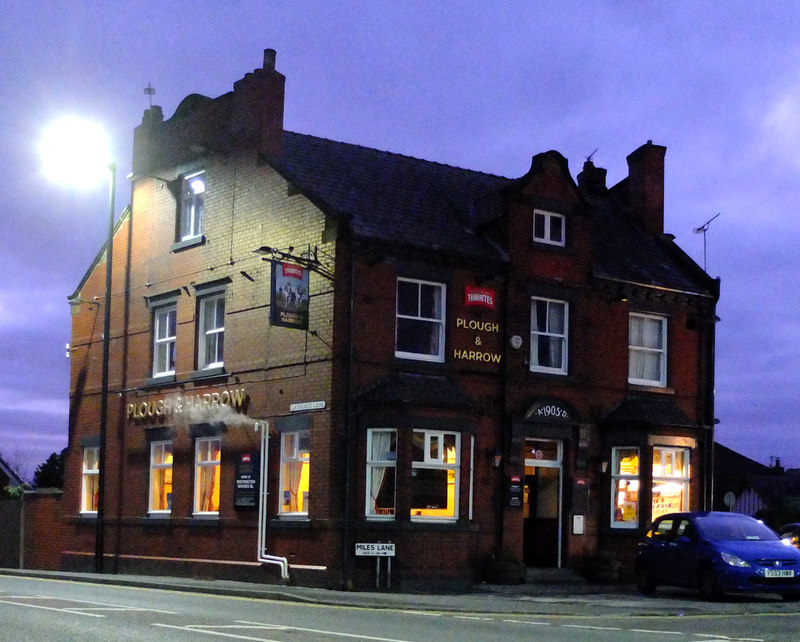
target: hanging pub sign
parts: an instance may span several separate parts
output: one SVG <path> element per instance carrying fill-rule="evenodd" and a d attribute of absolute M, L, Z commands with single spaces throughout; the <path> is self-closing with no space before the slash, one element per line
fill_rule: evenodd
<path fill-rule="evenodd" d="M 245 453 L 240 455 L 235 471 L 234 502 L 235 508 L 256 508 L 259 489 L 259 459 L 258 455 L 250 453 Z"/>
<path fill-rule="evenodd" d="M 294 264 L 277 261 L 272 261 L 272 268 L 270 321 L 272 325 L 298 329 L 307 330 L 309 318 L 309 273 L 307 269 Z"/>

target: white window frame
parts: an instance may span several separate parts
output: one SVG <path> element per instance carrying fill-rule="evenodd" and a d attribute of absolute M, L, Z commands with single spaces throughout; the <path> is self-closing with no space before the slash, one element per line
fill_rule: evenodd
<path fill-rule="evenodd" d="M 208 437 L 206 438 L 197 438 L 195 444 L 195 465 L 193 515 L 219 515 L 221 496 L 221 437 Z M 206 477 L 210 468 L 212 476 L 209 489 Z M 215 508 L 211 503 L 216 496 L 217 503 Z M 214 452 L 218 453 L 216 458 L 211 458 Z M 207 502 L 209 507 L 205 507 Z M 211 495 L 208 495 L 210 489 Z"/>
<path fill-rule="evenodd" d="M 199 297 L 198 308 L 198 369 L 206 369 L 222 367 L 224 362 L 225 300 L 225 292 Z M 222 305 L 222 314 L 221 325 L 217 326 L 217 308 Z M 211 324 L 207 324 L 207 313 L 209 306 L 213 306 Z"/>
<path fill-rule="evenodd" d="M 446 287 L 443 283 L 398 277 L 396 287 L 396 320 L 395 343 L 395 356 L 399 358 L 438 362 L 444 362 L 445 348 Z M 400 325 L 404 322 L 408 322 L 428 324 L 433 325 L 437 350 L 429 353 L 419 352 L 409 352 L 398 349 L 398 343 L 400 339 Z M 400 300 L 399 291 L 401 283 L 417 285 L 417 309 L 416 314 L 400 314 Z M 423 317 L 421 292 L 423 287 L 431 287 L 439 291 L 438 312 L 439 317 Z"/>
<path fill-rule="evenodd" d="M 610 502 L 611 511 L 610 522 L 612 528 L 625 529 L 633 529 L 638 528 L 641 519 L 642 467 L 641 449 L 634 446 L 622 446 L 612 448 Z M 636 519 L 627 521 L 619 519 L 616 512 L 617 504 L 617 493 L 620 482 L 636 486 L 632 489 L 637 495 L 635 507 Z M 629 474 L 620 472 L 620 455 L 621 451 L 636 451 L 638 464 L 636 474 Z"/>
<path fill-rule="evenodd" d="M 175 375 L 175 359 L 177 331 L 177 303 L 158 307 L 153 310 L 153 376 Z M 174 330 L 170 331 L 170 317 L 174 326 Z"/>
<path fill-rule="evenodd" d="M 184 176 L 181 183 L 181 193 L 179 227 L 179 241 L 185 241 L 197 238 L 202 235 L 204 210 L 204 196 L 206 189 L 205 171 L 201 170 Z"/>
<path fill-rule="evenodd" d="M 532 233 L 534 242 L 563 247 L 565 246 L 565 236 L 566 238 L 565 227 L 566 219 L 563 215 L 536 209 L 533 214 L 533 229 Z M 553 238 L 554 231 L 553 224 L 553 220 L 559 220 L 561 232 L 559 238 Z M 537 218 L 543 221 L 543 233 L 537 234 Z"/>
<path fill-rule="evenodd" d="M 529 367 L 532 372 L 537 372 L 563 375 L 568 373 L 569 353 L 569 302 L 539 297 L 532 297 L 531 302 L 530 361 Z M 561 346 L 561 365 L 554 367 L 538 364 L 538 346 L 540 336 L 548 341 L 559 341 Z M 551 327 L 550 311 L 552 306 L 563 306 L 563 332 L 556 332 Z M 546 326 L 545 330 L 540 330 L 535 326 L 537 302 L 547 304 L 546 319 Z"/>
<path fill-rule="evenodd" d="M 652 454 L 653 458 L 651 520 L 655 519 L 662 514 L 685 511 L 689 510 L 690 476 L 690 462 L 691 450 L 687 448 L 666 446 L 654 446 Z M 681 486 L 681 506 L 677 507 L 672 506 L 664 507 L 660 510 L 656 510 L 656 486 L 661 484 L 675 484 Z M 676 471 L 676 462 L 682 458 L 683 465 L 682 469 Z M 657 471 L 656 466 L 657 453 L 661 469 Z M 666 466 L 669 460 L 670 465 Z"/>
<path fill-rule="evenodd" d="M 629 316 L 629 351 L 628 382 L 632 384 L 659 387 L 666 387 L 667 381 L 667 333 L 668 329 L 667 318 L 660 315 L 632 312 Z M 645 325 L 657 322 L 660 326 L 661 345 L 646 345 L 646 333 L 643 329 L 641 341 L 634 342 L 635 338 L 633 329 L 634 320 L 639 320 Z M 636 362 L 641 359 L 643 365 L 651 358 L 659 358 L 657 378 L 649 379 L 644 377 L 644 371 L 641 376 L 637 376 L 637 369 Z"/>
<path fill-rule="evenodd" d="M 83 451 L 82 470 L 81 501 L 80 513 L 84 514 L 97 514 L 97 506 L 100 480 L 99 475 L 99 447 L 96 446 L 92 447 L 84 447 Z"/>
<path fill-rule="evenodd" d="M 155 499 L 157 488 L 157 484 L 168 486 L 172 490 L 173 448 L 173 443 L 170 439 L 166 441 L 157 441 L 151 442 L 149 495 L 148 512 L 152 514 L 171 514 L 172 492 L 167 493 L 167 508 L 162 508 L 156 505 Z M 163 474 L 163 479 L 159 479 Z"/>
<path fill-rule="evenodd" d="M 380 429 L 368 429 L 367 434 L 366 475 L 366 495 L 365 514 L 367 518 L 389 520 L 394 519 L 396 514 L 396 496 L 397 478 L 396 474 L 397 446 L 397 429 L 378 428 Z M 391 483 L 392 507 L 379 510 L 376 505 L 379 493 L 387 483 Z"/>
<path fill-rule="evenodd" d="M 447 486 L 454 485 L 453 502 L 453 515 L 417 515 L 413 512 L 420 509 L 411 505 L 411 521 L 431 521 L 452 522 L 457 520 L 459 516 L 459 500 L 461 456 L 461 437 L 460 432 L 414 429 L 412 433 L 423 435 L 423 457 L 421 461 L 412 461 L 412 476 L 419 470 L 444 470 L 449 472 Z M 445 462 L 445 437 L 454 437 L 455 462 Z M 433 439 L 438 440 L 438 453 L 435 457 L 431 454 Z"/>
<path fill-rule="evenodd" d="M 308 515 L 310 489 L 299 496 L 303 475 L 310 475 L 310 440 L 311 436 L 309 430 L 297 430 L 281 432 L 280 453 L 280 490 L 278 514 L 282 517 L 302 517 Z M 294 485 L 291 479 L 287 479 L 287 472 L 290 466 L 297 469 L 298 477 Z M 303 506 L 293 511 L 292 492 L 292 486 L 298 487 L 294 499 L 294 506 Z M 290 492 L 288 505 L 286 501 L 285 492 Z M 305 448 L 301 447 L 305 443 Z"/>

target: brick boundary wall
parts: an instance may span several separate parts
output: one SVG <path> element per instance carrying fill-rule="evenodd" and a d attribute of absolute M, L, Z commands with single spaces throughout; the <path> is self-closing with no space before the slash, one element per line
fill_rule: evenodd
<path fill-rule="evenodd" d="M 59 570 L 61 563 L 61 553 L 64 547 L 66 531 L 63 519 L 62 489 L 42 489 L 24 493 L 23 536 L 24 541 L 23 560 L 23 567 L 28 569 L 47 570 Z"/>

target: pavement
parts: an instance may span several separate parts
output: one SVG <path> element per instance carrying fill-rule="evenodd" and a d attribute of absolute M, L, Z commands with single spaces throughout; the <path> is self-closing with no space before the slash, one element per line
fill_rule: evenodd
<path fill-rule="evenodd" d="M 595 616 L 600 613 L 612 616 L 678 616 L 729 613 L 796 612 L 800 609 L 797 605 L 782 602 L 779 597 L 771 594 L 735 596 L 719 602 L 702 602 L 695 592 L 661 587 L 655 597 L 640 596 L 632 584 L 593 584 L 565 569 L 530 571 L 525 584 L 508 585 L 477 584 L 462 592 L 413 593 L 389 591 L 343 591 L 306 587 L 181 577 L 86 573 L 0 568 L 0 575 L 188 592 L 252 599 L 278 600 L 343 607 L 450 613 L 489 614 L 529 614 L 571 616 Z"/>

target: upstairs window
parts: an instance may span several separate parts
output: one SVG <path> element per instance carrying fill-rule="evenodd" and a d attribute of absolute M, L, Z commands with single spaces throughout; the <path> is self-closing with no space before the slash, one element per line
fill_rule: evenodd
<path fill-rule="evenodd" d="M 533 239 L 535 242 L 564 247 L 565 245 L 565 217 L 562 215 L 539 210 L 535 210 L 533 224 Z"/>
<path fill-rule="evenodd" d="M 643 314 L 631 313 L 629 320 L 629 383 L 636 384 L 662 387 L 666 386 L 666 342 L 667 320 L 663 317 Z"/>
<path fill-rule="evenodd" d="M 218 368 L 223 366 L 225 307 L 225 293 L 221 293 L 213 295 L 206 296 L 199 299 L 198 308 L 198 365 L 200 369 Z"/>
<path fill-rule="evenodd" d="M 445 285 L 440 283 L 403 279 L 397 279 L 397 302 L 396 349 L 395 353 L 396 357 L 440 362 L 444 362 L 444 338 L 445 316 L 444 312 L 445 294 Z"/>
<path fill-rule="evenodd" d="M 530 371 L 557 374 L 566 374 L 568 362 L 568 303 L 561 301 L 538 298 L 532 298 L 531 311 L 531 342 Z"/>
<path fill-rule="evenodd" d="M 181 194 L 178 241 L 184 241 L 196 238 L 202 234 L 204 205 L 204 195 L 206 190 L 205 173 L 201 171 L 183 177 L 181 187 Z"/>
<path fill-rule="evenodd" d="M 154 309 L 153 318 L 154 322 L 153 333 L 154 340 L 153 355 L 153 376 L 173 375 L 175 371 L 175 354 L 177 325 L 176 304 Z"/>

